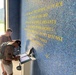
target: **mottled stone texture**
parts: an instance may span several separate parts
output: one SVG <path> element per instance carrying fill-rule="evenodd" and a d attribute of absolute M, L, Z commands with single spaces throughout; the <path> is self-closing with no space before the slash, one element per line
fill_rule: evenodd
<path fill-rule="evenodd" d="M 22 0 L 21 19 L 21 31 L 22 49 L 22 53 L 23 53 L 27 50 L 33 46 L 35 49 L 35 55 L 37 59 L 33 64 L 31 75 L 76 75 L 76 1 L 74 0 Z"/>

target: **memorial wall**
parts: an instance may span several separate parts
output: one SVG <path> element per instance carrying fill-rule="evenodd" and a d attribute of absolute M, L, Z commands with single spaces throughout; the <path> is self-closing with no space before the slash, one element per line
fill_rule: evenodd
<path fill-rule="evenodd" d="M 35 55 L 37 59 L 38 60 L 34 61 L 31 74 L 29 75 L 76 75 L 76 9 L 76 1 L 74 0 L 22 0 L 21 5 L 21 33 L 22 49 L 21 47 L 22 53 L 23 53 L 30 49 L 32 47 L 36 48 L 35 49 Z"/>

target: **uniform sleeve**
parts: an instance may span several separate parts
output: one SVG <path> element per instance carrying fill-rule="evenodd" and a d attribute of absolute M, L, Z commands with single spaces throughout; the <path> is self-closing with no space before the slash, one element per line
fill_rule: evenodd
<path fill-rule="evenodd" d="M 0 36 L 0 46 L 3 42 L 3 36 Z"/>
<path fill-rule="evenodd" d="M 11 46 L 7 46 L 5 50 L 4 55 L 6 59 L 12 60 L 14 48 Z"/>

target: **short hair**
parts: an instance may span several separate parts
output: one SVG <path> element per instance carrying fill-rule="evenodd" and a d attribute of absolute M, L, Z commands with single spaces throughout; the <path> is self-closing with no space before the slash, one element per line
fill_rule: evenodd
<path fill-rule="evenodd" d="M 20 48 L 21 46 L 21 41 L 19 40 L 15 40 L 15 44 L 16 42 Z"/>
<path fill-rule="evenodd" d="M 8 31 L 12 32 L 12 30 L 13 29 L 9 28 L 5 31 L 10 32 Z"/>

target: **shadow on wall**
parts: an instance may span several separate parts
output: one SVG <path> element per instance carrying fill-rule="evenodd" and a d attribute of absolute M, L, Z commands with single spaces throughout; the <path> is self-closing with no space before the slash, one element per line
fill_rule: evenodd
<path fill-rule="evenodd" d="M 32 70 L 32 74 L 30 75 L 37 75 L 37 73 L 40 75 L 41 75 L 41 71 L 37 60 L 35 60 L 34 62 L 33 60 Z M 29 38 L 26 42 L 25 51 L 27 52 L 29 48 L 30 42 Z M 33 46 L 31 49 L 33 49 L 34 57 L 36 58 L 37 55 L 36 50 Z"/>
<path fill-rule="evenodd" d="M 27 51 L 30 44 L 30 40 L 28 39 L 26 42 L 25 51 Z"/>
<path fill-rule="evenodd" d="M 33 60 L 32 70 L 32 74 L 30 75 L 42 75 L 43 74 L 44 75 L 43 72 L 41 72 L 39 61 L 37 58 L 37 53 L 35 48 L 33 48 L 34 50 L 34 52 L 36 60 L 34 62 Z"/>
<path fill-rule="evenodd" d="M 36 59 L 33 63 L 33 69 L 32 73 L 34 74 L 31 75 L 37 75 L 37 73 L 40 75 L 41 75 L 41 71 L 38 64 L 37 60 Z"/>

